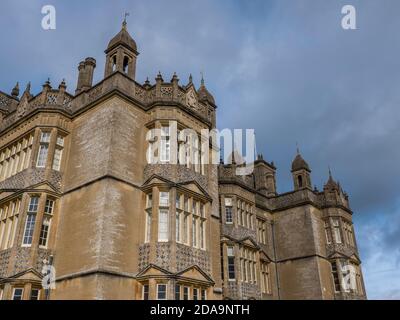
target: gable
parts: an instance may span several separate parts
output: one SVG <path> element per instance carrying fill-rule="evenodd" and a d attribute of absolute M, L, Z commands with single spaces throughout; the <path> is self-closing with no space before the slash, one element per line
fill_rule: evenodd
<path fill-rule="evenodd" d="M 138 279 L 139 278 L 146 277 L 150 277 L 169 276 L 173 274 L 167 270 L 162 268 L 151 264 L 149 265 L 137 274 Z"/>
<path fill-rule="evenodd" d="M 200 282 L 209 283 L 213 283 L 213 280 L 203 271 L 196 265 L 194 265 L 177 273 L 177 277 L 183 280 L 186 279 L 190 279 L 191 281 L 196 280 Z"/>
<path fill-rule="evenodd" d="M 43 276 L 37 271 L 33 269 L 29 269 L 29 270 L 19 273 L 11 277 L 10 278 L 14 280 L 22 280 L 37 281 L 41 281 Z"/>

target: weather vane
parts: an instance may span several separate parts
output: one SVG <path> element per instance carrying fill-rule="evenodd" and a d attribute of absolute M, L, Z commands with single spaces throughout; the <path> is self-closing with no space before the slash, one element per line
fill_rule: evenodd
<path fill-rule="evenodd" d="M 124 23 L 128 22 L 126 21 L 127 17 L 131 14 L 129 12 L 125 12 L 124 15 Z"/>

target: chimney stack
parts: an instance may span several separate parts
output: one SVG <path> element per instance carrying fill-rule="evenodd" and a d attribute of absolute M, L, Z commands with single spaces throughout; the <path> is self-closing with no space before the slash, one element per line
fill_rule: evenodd
<path fill-rule="evenodd" d="M 79 94 L 80 92 L 85 91 L 91 88 L 92 86 L 93 80 L 94 70 L 96 66 L 96 61 L 94 58 L 88 57 L 84 61 L 80 62 L 80 63 L 78 67 L 79 72 L 78 79 L 77 88 L 75 92 L 75 94 Z"/>

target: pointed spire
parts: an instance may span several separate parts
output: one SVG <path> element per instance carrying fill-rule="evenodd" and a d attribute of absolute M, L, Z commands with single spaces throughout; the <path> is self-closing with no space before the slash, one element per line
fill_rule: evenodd
<path fill-rule="evenodd" d="M 332 189 L 339 190 L 339 188 L 340 188 L 338 184 L 333 178 L 330 166 L 328 166 L 329 176 L 328 180 L 324 186 L 324 189 Z"/>
<path fill-rule="evenodd" d="M 296 147 L 297 155 L 300 155 L 300 151 L 298 142 L 296 140 Z"/>
<path fill-rule="evenodd" d="M 11 95 L 14 97 L 18 97 L 20 92 L 19 87 L 19 82 L 17 82 L 15 86 L 12 90 Z"/>
<path fill-rule="evenodd" d="M 189 84 L 192 84 L 193 80 L 192 74 L 190 72 L 189 79 Z"/>
<path fill-rule="evenodd" d="M 26 88 L 24 92 L 30 94 L 31 84 L 30 80 L 27 84 Z"/>
<path fill-rule="evenodd" d="M 201 86 L 205 86 L 205 84 L 203 72 L 200 72 L 201 76 Z"/>

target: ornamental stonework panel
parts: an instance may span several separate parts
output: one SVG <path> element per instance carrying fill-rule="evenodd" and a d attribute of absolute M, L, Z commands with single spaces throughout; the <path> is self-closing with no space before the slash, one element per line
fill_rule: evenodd
<path fill-rule="evenodd" d="M 150 244 L 147 243 L 139 246 L 139 251 L 138 268 L 139 270 L 143 270 L 150 262 Z"/>
<path fill-rule="evenodd" d="M 0 277 L 6 277 L 7 275 L 7 271 L 10 258 L 11 254 L 11 249 L 7 249 L 0 252 Z"/>
<path fill-rule="evenodd" d="M 31 248 L 27 248 L 21 247 L 17 249 L 16 260 L 14 267 L 14 269 L 13 274 L 17 274 L 30 268 L 31 266 L 30 264 Z"/>
<path fill-rule="evenodd" d="M 27 169 L 20 172 L 1 182 L 0 183 L 0 189 L 24 189 L 30 186 L 35 185 L 46 180 L 55 187 L 58 192 L 61 188 L 61 181 L 62 177 L 60 172 L 53 170 L 50 175 L 48 181 L 46 178 L 45 173 L 45 169 L 39 168 L 32 169 Z"/>
<path fill-rule="evenodd" d="M 169 243 L 157 243 L 156 246 L 156 253 L 155 264 L 160 267 L 164 269 L 169 270 L 171 269 L 170 261 L 171 255 L 171 244 Z"/>
<path fill-rule="evenodd" d="M 202 269 L 206 273 L 210 274 L 210 270 L 209 253 L 203 250 L 192 248 L 181 244 L 177 244 L 176 256 L 177 266 L 177 271 L 181 271 L 190 267 L 196 265 Z"/>

